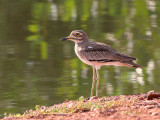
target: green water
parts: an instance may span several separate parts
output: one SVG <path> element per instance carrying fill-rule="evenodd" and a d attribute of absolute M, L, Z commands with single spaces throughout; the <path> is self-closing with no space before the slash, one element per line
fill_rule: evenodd
<path fill-rule="evenodd" d="M 137 63 L 145 67 L 143 70 L 133 68 L 106 66 L 101 68 L 100 73 L 101 76 L 99 94 L 101 96 L 106 96 L 128 94 L 134 94 L 146 92 L 152 90 L 160 91 L 160 38 L 160 1 L 154 0 L 47 0 L 0 0 L 0 114 L 2 118 L 4 113 L 23 113 L 25 110 L 34 108 L 35 105 L 44 105 L 49 106 L 63 101 L 66 99 L 70 99 L 77 100 L 80 96 L 89 97 L 92 80 L 92 67 L 84 64 L 78 59 L 74 52 L 74 43 L 69 41 L 62 42 L 58 39 L 69 35 L 72 30 L 81 29 L 85 31 L 92 40 L 105 43 L 110 45 L 115 49 L 120 52 L 133 56 L 137 58 Z"/>

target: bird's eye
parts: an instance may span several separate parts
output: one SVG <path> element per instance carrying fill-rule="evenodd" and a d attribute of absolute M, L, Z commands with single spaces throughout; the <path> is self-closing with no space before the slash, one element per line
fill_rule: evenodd
<path fill-rule="evenodd" d="M 80 36 L 80 33 L 78 33 L 74 34 L 78 37 Z"/>

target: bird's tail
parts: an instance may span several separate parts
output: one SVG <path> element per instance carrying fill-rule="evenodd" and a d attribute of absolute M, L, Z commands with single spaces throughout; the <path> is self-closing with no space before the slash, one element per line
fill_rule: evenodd
<path fill-rule="evenodd" d="M 131 61 L 126 61 L 122 63 L 126 64 L 126 66 L 138 68 L 144 68 L 142 66 L 135 63 Z"/>

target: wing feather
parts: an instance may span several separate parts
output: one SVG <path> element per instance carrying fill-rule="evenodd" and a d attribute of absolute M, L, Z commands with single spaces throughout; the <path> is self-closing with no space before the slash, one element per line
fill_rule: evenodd
<path fill-rule="evenodd" d="M 79 50 L 80 54 L 82 54 L 87 60 L 92 61 L 99 61 L 103 62 L 112 61 L 122 61 L 120 62 L 131 61 L 136 60 L 136 58 L 128 56 L 129 55 L 122 54 L 118 52 L 108 45 L 106 44 L 100 43 L 90 42 L 89 45 L 90 46 L 89 48 L 87 44 L 85 47 L 85 48 L 80 51 Z"/>

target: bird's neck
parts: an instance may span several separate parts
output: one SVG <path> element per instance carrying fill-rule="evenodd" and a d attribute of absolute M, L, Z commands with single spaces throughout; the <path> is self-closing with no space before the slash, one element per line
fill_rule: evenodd
<path fill-rule="evenodd" d="M 84 41 L 75 43 L 75 45 L 80 46 L 85 44 L 89 42 L 89 40 Z"/>

